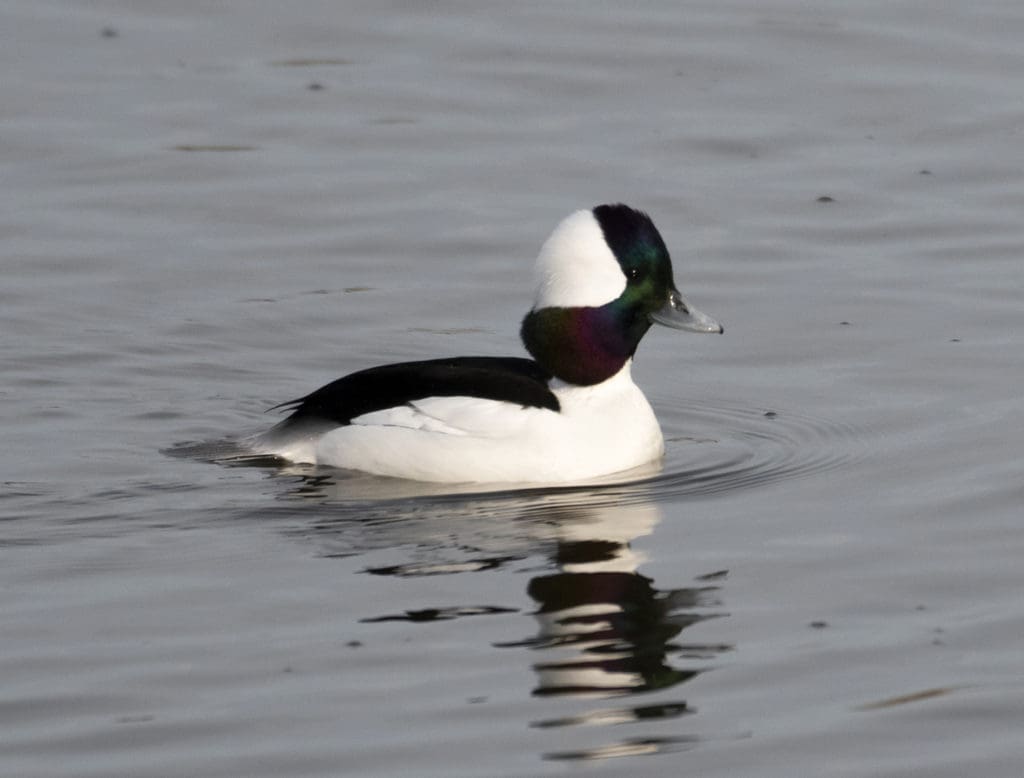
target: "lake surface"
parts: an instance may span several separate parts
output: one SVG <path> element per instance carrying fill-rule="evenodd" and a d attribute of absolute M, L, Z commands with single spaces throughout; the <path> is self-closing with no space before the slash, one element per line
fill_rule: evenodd
<path fill-rule="evenodd" d="M 1024 755 L 1024 394 L 1024 134 L 1024 5 L 1001 2 L 808 2 L 456 4 L 452 3 L 88 2 L 9 0 L 0 11 L 0 269 L 3 445 L 0 474 L 0 774 L 14 776 L 648 776 L 1019 776 Z M 530 265 L 543 239 L 568 212 L 612 200 L 648 210 L 667 241 L 683 293 L 727 327 L 723 338 L 653 330 L 641 345 L 634 373 L 660 416 L 669 446 L 663 468 L 636 483 L 476 494 L 307 468 L 231 467 L 187 455 L 193 446 L 258 432 L 279 418 L 264 411 L 347 372 L 388 361 L 460 354 L 519 354 L 518 323 L 532 300 Z"/>

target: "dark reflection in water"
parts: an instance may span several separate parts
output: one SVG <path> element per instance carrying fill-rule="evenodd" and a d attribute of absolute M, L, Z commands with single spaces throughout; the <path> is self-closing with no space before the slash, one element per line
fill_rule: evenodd
<path fill-rule="evenodd" d="M 664 693 L 708 670 L 707 661 L 733 648 L 729 645 L 679 641 L 684 630 L 703 621 L 725 615 L 714 610 L 720 605 L 718 582 L 725 578 L 725 571 L 702 576 L 697 586 L 659 590 L 652 579 L 637 571 L 644 558 L 630 547 L 631 539 L 651 532 L 660 517 L 656 505 L 642 503 L 625 506 L 602 506 L 560 523 L 560 536 L 549 557 L 557 572 L 532 577 L 526 591 L 537 604 L 535 615 L 539 628 L 535 636 L 499 647 L 527 647 L 543 654 L 532 664 L 538 682 L 532 691 L 534 696 L 588 699 L 603 699 L 647 693 Z M 664 721 L 696 713 L 689 702 L 674 695 L 670 700 L 588 710 L 574 715 L 534 720 L 530 726 L 543 729 L 571 726 L 617 725 Z M 668 752 L 692 747 L 701 740 L 696 734 L 676 734 L 632 737 L 586 749 L 544 753 L 546 759 L 569 760 L 596 759 Z"/>
<path fill-rule="evenodd" d="M 679 644 L 673 642 L 685 628 L 716 615 L 701 610 L 717 604 L 715 597 L 719 587 L 685 588 L 657 591 L 652 580 L 636 572 L 596 571 L 592 572 L 564 572 L 532 579 L 527 591 L 538 604 L 537 618 L 541 625 L 540 636 L 525 643 L 536 648 L 563 649 L 569 656 L 534 664 L 540 681 L 534 695 L 615 695 L 669 688 L 697 676 L 701 669 L 673 667 L 667 662 L 668 653 L 684 653 L 691 657 L 708 657 L 729 647 Z M 582 565 L 591 552 L 590 562 L 600 564 L 611 544 L 594 541 L 560 545 L 558 557 L 569 556 Z"/>
<path fill-rule="evenodd" d="M 645 556 L 632 548 L 632 540 L 652 532 L 660 519 L 660 508 L 650 501 L 616 499 L 616 493 L 597 489 L 591 493 L 533 492 L 519 499 L 468 497 L 460 501 L 423 501 L 407 513 L 383 518 L 359 510 L 359 518 L 344 513 L 316 520 L 315 533 L 330 555 L 350 554 L 353 547 L 414 547 L 418 560 L 364 570 L 371 576 L 419 577 L 496 570 L 511 563 L 543 557 L 546 569 L 527 580 L 526 591 L 535 604 L 536 634 L 518 640 L 494 645 L 496 649 L 528 651 L 536 682 L 528 693 L 539 698 L 594 701 L 640 694 L 672 696 L 617 707 L 605 706 L 524 722 L 540 731 L 579 726 L 627 725 L 632 728 L 652 727 L 656 730 L 584 749 L 543 752 L 542 758 L 560 760 L 597 759 L 674 751 L 694 747 L 702 738 L 691 733 L 662 730 L 679 728 L 669 722 L 695 714 L 695 707 L 672 690 L 709 669 L 709 662 L 733 646 L 680 640 L 685 629 L 725 614 L 718 610 L 724 571 L 698 577 L 690 587 L 659 588 L 654 580 L 638 571 Z M 430 623 L 473 616 L 506 615 L 516 610 L 487 603 L 445 605 L 389 612 L 362 617 L 362 623 L 401 622 Z"/>
<path fill-rule="evenodd" d="M 435 608 L 408 610 L 401 614 L 388 615 L 359 619 L 363 623 L 371 623 L 389 621 L 432 622 L 448 620 L 466 616 L 485 615 L 491 615 L 503 613 L 515 613 L 518 609 L 493 606 L 465 606 L 461 607 Z"/>

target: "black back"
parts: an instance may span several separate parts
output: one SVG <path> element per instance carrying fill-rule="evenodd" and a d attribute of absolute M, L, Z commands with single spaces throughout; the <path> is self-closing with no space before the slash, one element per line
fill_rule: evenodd
<path fill-rule="evenodd" d="M 561 409 L 558 400 L 546 384 L 552 376 L 531 359 L 510 357 L 456 357 L 452 358 L 391 364 L 359 371 L 340 378 L 304 397 L 275 407 L 293 410 L 291 415 L 277 426 L 278 431 L 305 422 L 332 422 L 339 425 L 348 425 L 355 418 L 368 413 L 402 405 L 429 397 L 468 396 L 513 403 L 525 407 L 546 408 L 557 412 Z"/>

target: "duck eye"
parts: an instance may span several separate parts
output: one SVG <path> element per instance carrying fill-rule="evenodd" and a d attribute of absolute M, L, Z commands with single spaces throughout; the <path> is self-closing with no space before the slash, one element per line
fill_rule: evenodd
<path fill-rule="evenodd" d="M 632 281 L 637 281 L 642 280 L 644 274 L 642 268 L 635 266 L 628 269 L 627 274 L 628 278 Z"/>

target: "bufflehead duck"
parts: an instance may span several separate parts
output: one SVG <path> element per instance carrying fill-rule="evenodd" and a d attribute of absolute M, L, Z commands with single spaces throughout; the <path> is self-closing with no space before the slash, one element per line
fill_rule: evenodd
<path fill-rule="evenodd" d="M 537 289 L 533 307 L 522 321 L 521 338 L 532 359 L 513 357 L 459 357 L 385 365 L 363 370 L 338 379 L 304 397 L 278 406 L 292 411 L 288 417 L 254 441 L 254 449 L 298 463 L 323 464 L 380 475 L 435 482 L 564 482 L 585 480 L 635 468 L 661 458 L 664 448 L 661 430 L 647 399 L 631 379 L 632 357 L 652 323 L 699 333 L 723 333 L 722 325 L 688 304 L 675 287 L 670 257 L 662 238 L 647 214 L 621 204 L 607 204 L 574 213 L 561 222 L 542 247 L 536 263 Z"/>

